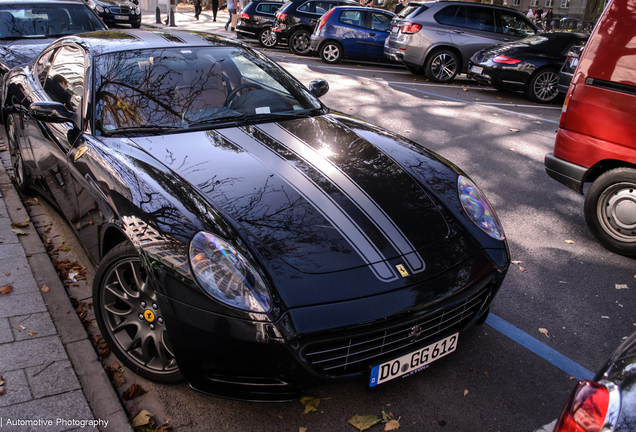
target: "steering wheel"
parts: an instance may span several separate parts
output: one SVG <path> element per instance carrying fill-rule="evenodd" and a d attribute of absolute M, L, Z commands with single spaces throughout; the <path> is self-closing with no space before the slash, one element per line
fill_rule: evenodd
<path fill-rule="evenodd" d="M 247 82 L 249 83 L 244 83 L 240 85 L 233 89 L 227 97 L 224 104 L 225 108 L 230 106 L 232 101 L 235 99 L 239 92 L 247 88 L 262 89 L 262 86 L 258 84 Z"/>

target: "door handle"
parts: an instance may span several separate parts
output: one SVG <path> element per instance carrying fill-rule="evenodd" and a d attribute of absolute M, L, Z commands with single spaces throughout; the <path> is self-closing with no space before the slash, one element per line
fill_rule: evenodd
<path fill-rule="evenodd" d="M 463 34 L 464 32 L 465 31 L 457 30 L 453 30 L 454 33 L 459 34 Z"/>
<path fill-rule="evenodd" d="M 372 36 L 376 36 L 376 33 L 371 33 L 368 35 Z"/>
<path fill-rule="evenodd" d="M 512 40 L 508 38 L 505 38 L 502 40 L 507 42 Z"/>

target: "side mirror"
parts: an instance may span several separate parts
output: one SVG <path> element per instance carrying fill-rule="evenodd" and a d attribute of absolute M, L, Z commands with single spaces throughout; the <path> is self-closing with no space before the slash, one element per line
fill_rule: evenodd
<path fill-rule="evenodd" d="M 309 85 L 309 90 L 311 94 L 318 98 L 322 96 L 328 92 L 329 88 L 327 81 L 323 80 L 314 80 L 316 81 L 311 81 Z"/>
<path fill-rule="evenodd" d="M 67 110 L 63 103 L 57 102 L 48 102 L 40 101 L 38 102 L 33 102 L 29 108 L 29 114 L 36 120 L 45 122 L 56 123 L 76 122 L 75 113 Z"/>

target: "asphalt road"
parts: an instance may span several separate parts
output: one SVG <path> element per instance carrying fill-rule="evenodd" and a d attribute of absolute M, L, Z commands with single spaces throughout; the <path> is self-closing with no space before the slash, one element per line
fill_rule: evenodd
<path fill-rule="evenodd" d="M 583 216 L 583 197 L 550 179 L 544 171 L 543 156 L 552 150 L 561 106 L 529 103 L 522 95 L 482 88 L 461 77 L 452 85 L 436 85 L 399 67 L 349 62 L 330 66 L 315 58 L 298 58 L 281 49 L 264 51 L 306 85 L 313 79 L 326 79 L 332 88 L 321 100 L 329 107 L 379 125 L 414 140 L 461 167 L 487 195 L 502 221 L 514 262 L 492 306 L 493 321 L 460 335 L 457 351 L 411 377 L 368 389 L 365 381 L 334 384 L 308 393 L 321 399 L 318 411 L 303 415 L 302 403 L 258 404 L 224 400 L 193 392 L 187 385 L 168 386 L 151 384 L 129 373 L 120 392 L 136 381 L 150 392 L 134 402 L 137 408 L 147 409 L 156 416 L 159 424 L 167 422 L 177 431 L 300 431 L 355 431 L 346 421 L 354 415 L 391 413 L 405 431 L 535 431 L 556 419 L 576 380 L 573 375 L 597 370 L 621 340 L 635 330 L 636 278 L 635 261 L 607 251 L 598 244 L 587 229 Z M 70 247 L 71 258 L 91 267 L 72 234 L 54 212 L 50 213 L 58 240 Z M 369 430 L 384 430 L 379 424 Z"/>

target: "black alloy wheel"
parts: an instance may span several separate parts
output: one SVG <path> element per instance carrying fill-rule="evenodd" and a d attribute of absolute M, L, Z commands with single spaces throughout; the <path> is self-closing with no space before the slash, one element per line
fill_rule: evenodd
<path fill-rule="evenodd" d="M 332 41 L 328 41 L 322 45 L 320 51 L 320 55 L 322 60 L 327 63 L 333 64 L 338 63 L 341 61 L 343 54 L 343 49 L 342 45 L 337 42 Z"/>
<path fill-rule="evenodd" d="M 426 63 L 425 70 L 426 75 L 431 81 L 443 83 L 452 81 L 458 73 L 460 66 L 458 57 L 455 53 L 447 49 L 440 49 L 431 54 Z"/>
<path fill-rule="evenodd" d="M 152 381 L 169 384 L 179 382 L 183 380 L 175 359 L 167 333 L 163 316 L 157 302 L 157 296 L 136 250 L 131 244 L 126 242 L 115 247 L 105 256 L 98 268 L 93 285 L 93 301 L 96 319 L 100 330 L 110 349 L 124 365 L 139 375 Z"/>
<path fill-rule="evenodd" d="M 12 167 L 14 172 L 14 178 L 20 192 L 26 194 L 32 192 L 29 183 L 29 178 L 25 168 L 19 145 L 18 133 L 15 119 L 14 119 L 13 115 L 8 115 L 6 122 L 6 131 Z"/>
<path fill-rule="evenodd" d="M 310 50 L 310 38 L 311 34 L 306 30 L 300 30 L 294 31 L 289 38 L 289 48 L 294 54 L 304 56 L 309 54 Z"/>
<path fill-rule="evenodd" d="M 559 72 L 555 69 L 542 69 L 535 73 L 531 78 L 526 88 L 526 96 L 531 100 L 540 103 L 549 103 L 555 100 L 559 96 L 558 83 L 558 76 Z"/>
<path fill-rule="evenodd" d="M 618 168 L 606 172 L 596 179 L 586 194 L 584 208 L 585 219 L 589 229 L 604 247 L 616 253 L 636 258 L 636 170 L 631 168 Z"/>
<path fill-rule="evenodd" d="M 267 48 L 273 48 L 277 43 L 277 38 L 275 33 L 269 27 L 261 30 L 259 34 L 259 41 L 261 45 Z"/>

